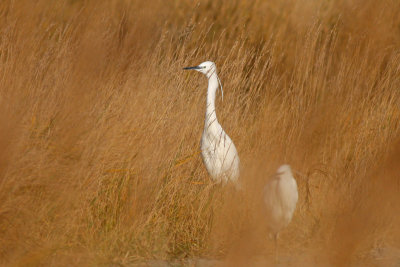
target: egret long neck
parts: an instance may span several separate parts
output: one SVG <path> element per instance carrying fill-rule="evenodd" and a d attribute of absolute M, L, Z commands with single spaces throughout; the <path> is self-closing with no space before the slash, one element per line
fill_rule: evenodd
<path fill-rule="evenodd" d="M 215 106 L 216 91 L 217 91 L 219 85 L 217 76 L 216 72 L 209 77 L 208 82 L 207 100 L 206 113 L 205 121 L 206 127 L 209 127 L 215 123 L 218 123 L 216 115 Z"/>

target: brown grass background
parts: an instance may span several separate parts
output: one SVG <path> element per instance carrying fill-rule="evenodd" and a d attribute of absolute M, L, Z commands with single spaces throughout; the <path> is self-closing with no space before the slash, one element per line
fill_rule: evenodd
<path fill-rule="evenodd" d="M 228 265 L 251 266 L 259 258 L 272 263 L 273 244 L 265 231 L 260 195 L 262 186 L 279 165 L 286 162 L 302 174 L 296 175 L 300 197 L 292 223 L 281 234 L 279 253 L 281 264 L 295 266 L 344 266 L 348 265 L 399 266 L 400 240 L 400 2 L 393 0 L 340 0 L 200 1 L 56 0 L 4 0 L 0 5 L 0 264 L 22 266 L 118 265 L 143 264 L 148 259 L 180 260 L 195 258 L 221 259 Z M 206 79 L 198 73 L 182 71 L 182 67 L 196 65 L 207 60 L 215 61 L 225 90 L 224 101 L 217 95 L 217 117 L 236 145 L 241 159 L 242 192 L 213 184 L 203 166 L 199 151 L 205 109 Z"/>

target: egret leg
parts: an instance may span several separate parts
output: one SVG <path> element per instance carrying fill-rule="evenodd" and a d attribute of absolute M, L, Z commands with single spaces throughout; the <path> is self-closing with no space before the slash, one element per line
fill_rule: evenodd
<path fill-rule="evenodd" d="M 275 266 L 278 262 L 278 233 L 275 233 L 274 236 L 274 244 L 275 248 L 274 255 L 275 253 L 274 257 L 274 260 Z"/>

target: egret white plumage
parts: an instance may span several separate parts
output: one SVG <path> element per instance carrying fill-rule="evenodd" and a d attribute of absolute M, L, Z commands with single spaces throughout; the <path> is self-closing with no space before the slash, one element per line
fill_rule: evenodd
<path fill-rule="evenodd" d="M 278 236 L 279 232 L 289 224 L 293 216 L 298 199 L 298 193 L 296 180 L 294 178 L 291 169 L 289 165 L 281 165 L 278 169 L 274 177 L 268 181 L 264 189 L 264 201 L 266 208 L 269 229 L 274 238 L 275 244 L 275 249 L 277 249 Z"/>
<path fill-rule="evenodd" d="M 195 70 L 204 74 L 208 78 L 207 100 L 204 129 L 201 139 L 201 152 L 204 163 L 208 172 L 213 180 L 217 182 L 226 182 L 231 181 L 238 185 L 239 169 L 239 157 L 235 146 L 230 137 L 225 132 L 217 119 L 215 107 L 216 90 L 217 92 L 219 84 L 223 99 L 223 91 L 221 83 L 217 75 L 217 71 L 215 63 L 208 61 L 206 61 L 197 66 L 183 68 L 186 70 Z"/>

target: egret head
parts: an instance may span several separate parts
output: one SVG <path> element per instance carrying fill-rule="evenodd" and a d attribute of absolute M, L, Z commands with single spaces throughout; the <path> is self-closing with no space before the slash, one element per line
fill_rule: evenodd
<path fill-rule="evenodd" d="M 190 67 L 186 67 L 182 69 L 187 70 L 192 70 L 192 69 L 200 72 L 207 76 L 208 79 L 212 74 L 216 73 L 216 67 L 215 63 L 210 61 L 207 61 L 200 64 L 201 65 Z"/>
<path fill-rule="evenodd" d="M 291 169 L 290 165 L 285 164 L 283 166 L 282 164 L 279 168 L 278 167 L 277 174 L 290 173 L 291 173 Z"/>
<path fill-rule="evenodd" d="M 185 70 L 192 70 L 192 69 L 200 72 L 204 74 L 208 79 L 214 74 L 217 79 L 220 86 L 221 92 L 221 96 L 223 100 L 223 90 L 222 85 L 216 73 L 217 72 L 215 63 L 210 61 L 206 61 L 197 66 L 189 67 L 182 68 Z"/>

